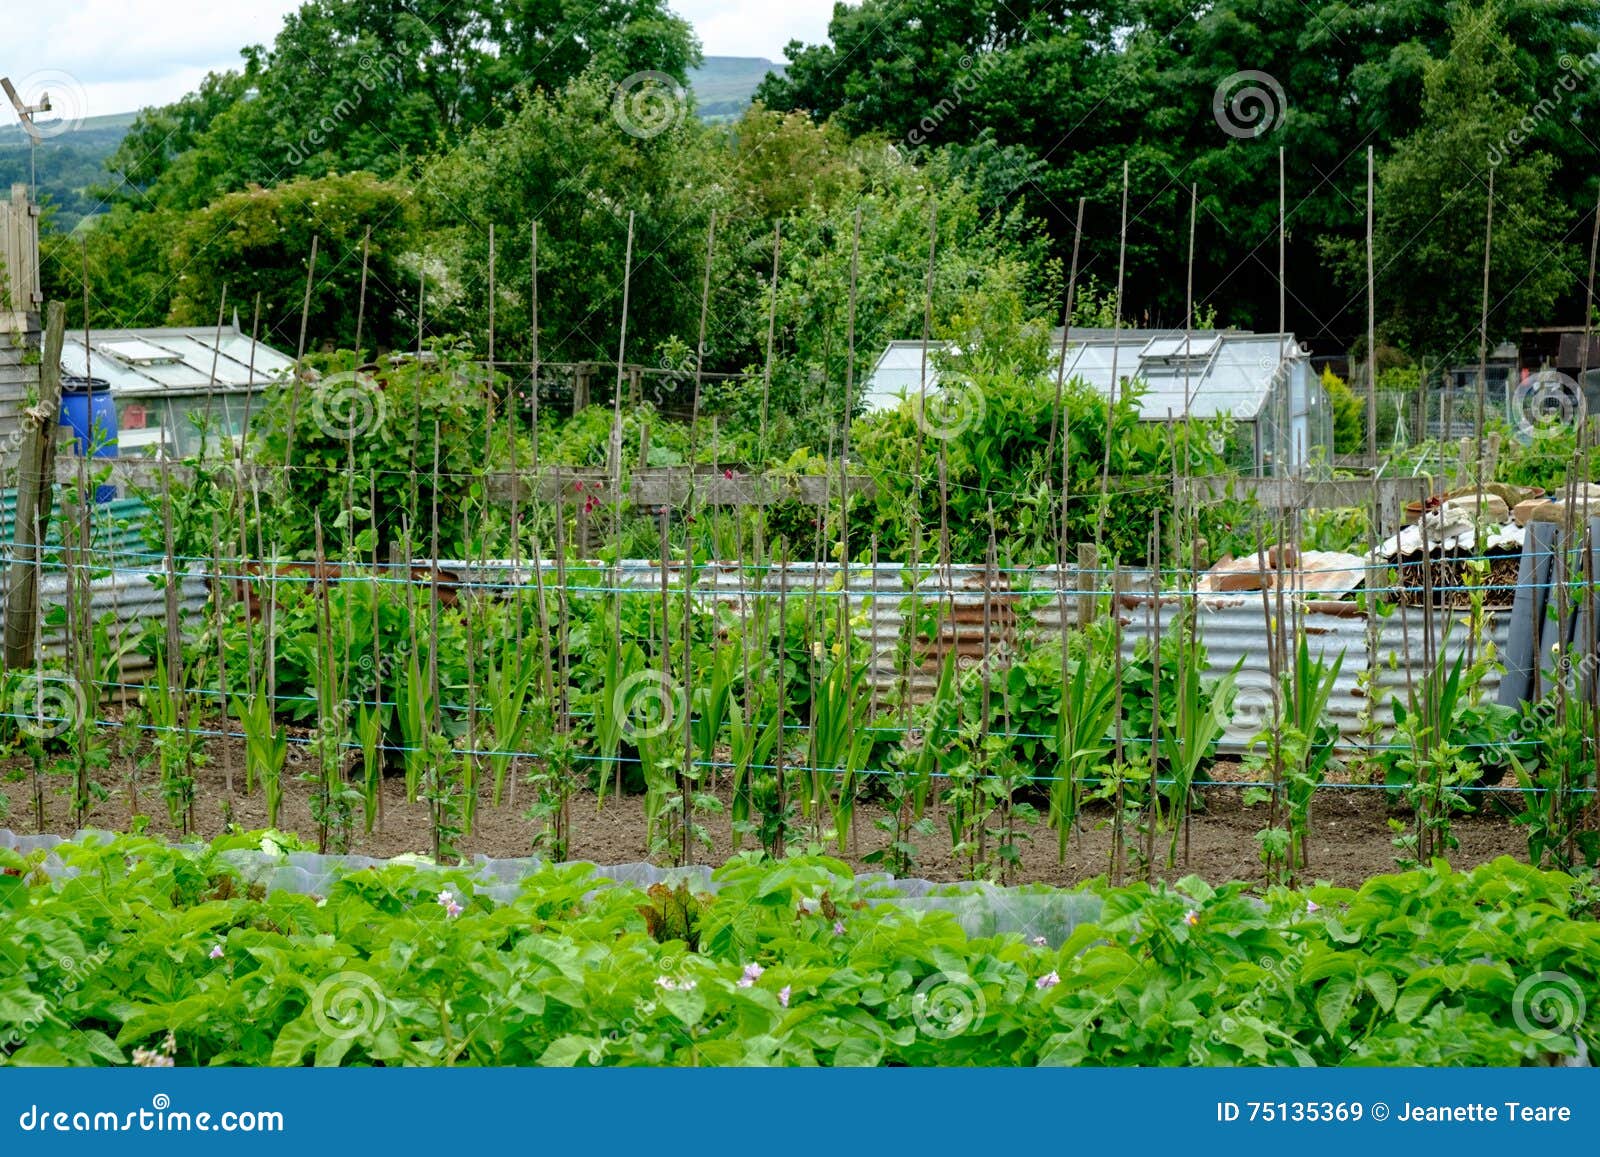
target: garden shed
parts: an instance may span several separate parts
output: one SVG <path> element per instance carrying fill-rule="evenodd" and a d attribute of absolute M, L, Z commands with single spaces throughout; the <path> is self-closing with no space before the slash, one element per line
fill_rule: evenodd
<path fill-rule="evenodd" d="M 1326 395 L 1309 359 L 1292 334 L 1262 334 L 1239 330 L 1223 330 L 1073 329 L 1066 351 L 1065 374 L 1108 396 L 1114 367 L 1118 382 L 1137 381 L 1141 387 L 1140 410 L 1144 421 L 1160 422 L 1187 417 L 1204 420 L 1230 419 L 1229 457 L 1236 468 L 1256 476 L 1304 474 L 1332 462 L 1332 419 Z M 920 341 L 896 341 L 884 350 L 866 384 L 864 402 L 868 410 L 891 408 L 923 389 L 924 347 Z M 927 389 L 937 390 L 941 357 L 950 347 L 947 343 L 930 343 L 926 355 Z M 1052 355 L 1060 357 L 1063 331 L 1054 331 Z"/>
<path fill-rule="evenodd" d="M 118 413 L 118 451 L 121 456 L 185 457 L 199 450 L 203 425 L 217 437 L 240 438 L 244 432 L 246 415 L 260 404 L 259 394 L 291 379 L 294 359 L 240 332 L 237 317 L 231 326 L 215 327 L 91 330 L 88 334 L 68 332 L 61 357 L 62 372 L 68 377 L 97 379 L 109 383 Z"/>

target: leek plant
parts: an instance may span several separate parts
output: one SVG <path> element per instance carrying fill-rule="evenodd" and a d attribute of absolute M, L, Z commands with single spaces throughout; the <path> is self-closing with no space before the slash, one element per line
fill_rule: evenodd
<path fill-rule="evenodd" d="M 1211 756 L 1226 727 L 1221 712 L 1210 708 L 1207 703 L 1231 703 L 1243 658 L 1215 684 L 1205 685 L 1205 652 L 1191 635 L 1179 649 L 1176 686 L 1163 685 L 1163 697 L 1171 696 L 1177 707 L 1171 722 L 1161 722 L 1157 744 L 1168 783 L 1151 797 L 1157 804 L 1163 794 L 1168 800 L 1171 838 L 1166 865 L 1171 868 L 1176 861 L 1178 842 L 1192 805 L 1194 784 L 1202 763 Z"/>
<path fill-rule="evenodd" d="M 1266 830 L 1257 836 L 1269 873 L 1276 862 L 1282 865 L 1285 878 L 1291 882 L 1298 871 L 1309 868 L 1308 845 L 1311 806 L 1316 790 L 1324 783 L 1338 737 L 1338 727 L 1326 718 L 1326 710 L 1345 657 L 1343 651 L 1331 664 L 1311 654 L 1307 634 L 1301 630 L 1288 668 L 1279 674 L 1278 699 L 1283 708 L 1276 728 L 1266 728 L 1251 741 L 1266 744 L 1266 751 L 1249 760 L 1250 768 L 1280 768 L 1285 827 Z M 1252 789 L 1244 795 L 1247 804 L 1269 797 L 1269 789 Z"/>
<path fill-rule="evenodd" d="M 362 700 L 355 705 L 353 730 L 356 742 L 359 747 L 363 765 L 361 791 L 365 832 L 372 833 L 378 812 L 383 770 L 383 742 L 392 714 L 392 707 L 382 701 L 382 687 L 373 688 L 372 701 Z"/>
<path fill-rule="evenodd" d="M 396 707 L 403 753 L 406 800 L 413 803 L 417 801 L 422 779 L 430 764 L 434 698 L 427 671 L 421 661 L 418 651 L 414 649 L 407 657 L 398 689 Z"/>
<path fill-rule="evenodd" d="M 1091 629 L 1081 634 L 1086 646 L 1077 657 L 1064 660 L 1063 692 L 1054 736 L 1058 770 L 1050 785 L 1048 819 L 1058 836 L 1058 855 L 1064 861 L 1072 830 L 1077 822 L 1082 801 L 1081 790 L 1091 772 L 1099 768 L 1114 746 L 1112 735 L 1116 712 L 1114 640 L 1109 631 Z"/>
<path fill-rule="evenodd" d="M 774 763 L 782 738 L 781 715 L 768 707 L 768 697 L 776 694 L 776 686 L 769 681 L 750 690 L 748 715 L 736 698 L 729 705 L 729 720 L 731 779 L 730 816 L 737 842 L 745 833 L 753 833 L 764 851 L 771 855 L 780 854 L 794 810 Z"/>
<path fill-rule="evenodd" d="M 288 743 L 285 728 L 276 723 L 270 700 L 262 694 L 243 699 L 235 698 L 232 705 L 233 714 L 239 719 L 245 738 L 246 794 L 252 793 L 255 777 L 260 776 L 267 810 L 267 827 L 278 827 L 282 797 L 281 778 L 286 758 Z"/>
<path fill-rule="evenodd" d="M 195 754 L 196 738 L 185 726 L 182 688 L 173 686 L 169 676 L 167 663 L 162 659 L 155 664 L 155 683 L 143 693 L 146 714 L 155 735 L 154 742 L 159 759 L 161 791 L 171 822 L 186 835 L 191 828 L 196 790 L 192 769 L 203 757 Z"/>
<path fill-rule="evenodd" d="M 548 704 L 534 697 L 542 672 L 538 653 L 532 648 L 518 648 L 510 638 L 502 643 L 486 674 L 484 685 L 490 734 L 490 751 L 486 758 L 492 780 L 492 801 L 497 808 L 500 804 L 506 780 L 519 753 L 526 751 L 539 721 L 548 718 Z"/>
<path fill-rule="evenodd" d="M 819 681 L 812 706 L 810 769 L 812 807 L 819 808 L 825 798 L 831 811 L 839 850 L 843 853 L 853 823 L 856 799 L 856 775 L 866 764 L 875 739 L 870 727 L 871 698 L 868 692 L 866 664 L 854 661 L 847 641 L 841 645 L 841 657 L 830 666 Z M 830 794 L 821 776 L 834 771 L 838 772 L 836 789 Z"/>

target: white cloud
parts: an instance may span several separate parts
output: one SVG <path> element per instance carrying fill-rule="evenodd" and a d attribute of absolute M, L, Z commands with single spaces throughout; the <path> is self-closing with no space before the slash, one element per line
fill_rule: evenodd
<path fill-rule="evenodd" d="M 792 38 L 813 44 L 823 40 L 834 5 L 833 0 L 675 0 L 671 7 L 694 25 L 707 55 L 750 56 L 781 60 L 785 46 Z"/>
<path fill-rule="evenodd" d="M 0 48 L 0 71 L 19 83 L 33 76 L 51 91 L 53 104 L 69 116 L 98 116 L 166 103 L 191 90 L 208 71 L 239 67 L 239 50 L 252 43 L 271 44 L 285 14 L 297 8 L 302 0 L 237 0 L 225 5 L 212 0 L 60 0 L 30 4 L 7 0 L 7 34 Z M 779 60 L 789 39 L 817 42 L 824 39 L 834 0 L 675 0 L 674 9 L 694 25 L 708 55 L 755 56 Z"/>

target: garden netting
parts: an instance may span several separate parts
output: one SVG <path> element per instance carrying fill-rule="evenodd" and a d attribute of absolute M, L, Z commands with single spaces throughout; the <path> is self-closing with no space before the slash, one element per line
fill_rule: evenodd
<path fill-rule="evenodd" d="M 891 905 L 909 911 L 944 911 L 951 914 L 970 938 L 1014 933 L 1055 946 L 1065 941 L 1079 925 L 1098 921 L 1102 908 L 1101 898 L 1087 891 L 1054 889 L 1041 885 L 1004 887 L 983 883 L 949 884 L 917 878 L 896 878 L 886 873 L 861 873 L 854 878 L 858 897 L 870 904 Z M 442 867 L 421 856 L 404 856 L 389 860 L 356 855 L 325 855 L 311 852 L 228 849 L 215 853 L 245 880 L 270 890 L 324 896 L 343 875 L 397 863 L 427 870 L 468 871 L 476 894 L 497 903 L 508 903 L 519 894 L 524 879 L 547 864 L 538 857 L 496 859 L 480 855 L 461 864 Z M 637 887 L 685 882 L 694 890 L 714 894 L 719 888 L 710 866 L 671 868 L 641 862 L 616 865 L 589 865 L 597 877 Z M 25 855 L 42 850 L 48 853 L 40 866 L 50 878 L 70 878 L 77 871 L 53 852 L 69 838 L 55 835 L 26 835 L 0 828 L 0 846 Z M 69 839 L 112 838 L 113 834 L 85 829 Z M 202 844 L 178 844 L 173 849 L 197 855 L 207 851 Z"/>

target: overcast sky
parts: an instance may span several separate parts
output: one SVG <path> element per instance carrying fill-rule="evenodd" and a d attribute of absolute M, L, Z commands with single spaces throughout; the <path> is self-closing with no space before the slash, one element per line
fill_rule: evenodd
<path fill-rule="evenodd" d="M 251 43 L 271 44 L 284 14 L 299 6 L 300 0 L 98 0 L 5 0 L 7 29 L 0 46 L 0 75 L 9 75 L 31 97 L 41 88 L 50 92 L 54 108 L 67 118 L 111 114 L 169 102 L 192 89 L 207 72 L 237 66 L 239 49 Z M 780 57 L 789 39 L 823 40 L 834 0 L 671 0 L 672 8 L 693 23 L 708 55 Z"/>

